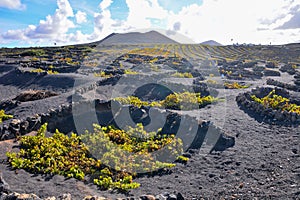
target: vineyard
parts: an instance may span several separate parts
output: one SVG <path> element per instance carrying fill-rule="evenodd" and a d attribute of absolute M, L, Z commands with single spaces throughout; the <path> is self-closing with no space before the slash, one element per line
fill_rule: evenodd
<path fill-rule="evenodd" d="M 50 188 L 53 195 L 58 196 L 65 190 L 77 199 L 82 199 L 91 193 L 114 198 L 134 198 L 147 193 L 169 197 L 159 199 L 200 199 L 219 197 L 223 199 L 264 199 L 268 192 L 270 199 L 295 199 L 299 192 L 297 186 L 297 164 L 300 115 L 299 111 L 300 57 L 299 44 L 275 45 L 242 45 L 214 46 L 198 44 L 160 43 L 131 44 L 127 43 L 109 44 L 102 42 L 93 43 L 67 46 L 24 48 L 0 48 L 0 87 L 1 91 L 0 110 L 0 139 L 1 158 L 7 162 L 0 162 L 0 168 L 12 191 L 32 192 L 42 196 L 50 195 L 45 188 Z"/>

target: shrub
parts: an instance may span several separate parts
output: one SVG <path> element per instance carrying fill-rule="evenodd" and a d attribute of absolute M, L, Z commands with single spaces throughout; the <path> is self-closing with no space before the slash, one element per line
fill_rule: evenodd
<path fill-rule="evenodd" d="M 175 109 L 188 110 L 206 106 L 207 105 L 215 102 L 219 100 L 211 96 L 207 96 L 201 97 L 200 93 L 182 92 L 184 93 L 176 93 L 168 95 L 164 100 L 160 101 L 155 101 L 149 102 L 140 100 L 139 98 L 134 96 L 122 97 L 118 97 L 114 99 L 124 105 L 133 105 L 140 108 L 141 106 L 162 107 L 168 108 L 171 109 Z"/>
<path fill-rule="evenodd" d="M 176 93 L 168 95 L 165 99 L 166 100 L 161 101 L 161 105 L 167 108 L 173 108 L 177 109 L 178 108 L 182 110 L 188 110 L 206 106 L 207 105 L 215 102 L 219 99 L 217 99 L 211 96 L 207 96 L 201 97 L 201 94 L 199 93 L 184 92 L 182 93 Z"/>
<path fill-rule="evenodd" d="M 190 73 L 186 72 L 182 73 L 177 72 L 173 74 L 170 76 L 181 78 L 193 78 L 193 75 Z"/>
<path fill-rule="evenodd" d="M 12 167 L 18 169 L 25 169 L 33 173 L 58 174 L 63 175 L 67 177 L 73 177 L 81 180 L 84 179 L 85 173 L 91 173 L 100 168 L 100 161 L 94 159 L 90 157 L 86 146 L 81 143 L 80 139 L 77 135 L 73 134 L 69 137 L 58 131 L 55 132 L 52 137 L 44 137 L 47 129 L 47 124 L 44 124 L 38 132 L 36 136 L 23 136 L 20 141 L 21 148 L 19 153 L 7 153 L 8 160 Z"/>
<path fill-rule="evenodd" d="M 90 152 L 103 162 L 102 163 L 108 166 L 113 166 L 117 170 L 121 170 L 129 172 L 140 172 L 155 171 L 161 168 L 166 168 L 173 167 L 174 164 L 159 161 L 159 154 L 154 158 L 151 153 L 155 151 L 163 149 L 162 153 L 170 157 L 170 161 L 182 153 L 182 141 L 173 135 L 163 136 L 154 132 L 146 132 L 141 124 L 137 124 L 136 128 L 128 127 L 127 131 L 116 129 L 110 126 L 106 127 L 101 127 L 98 125 L 94 125 L 94 133 L 83 134 L 82 139 L 88 146 Z"/>
<path fill-rule="evenodd" d="M 4 110 L 0 110 L 0 123 L 1 123 L 5 120 L 7 120 L 13 118 L 13 115 L 10 115 L 6 114 Z"/>
<path fill-rule="evenodd" d="M 48 70 L 47 73 L 48 74 L 52 75 L 57 74 L 59 74 L 59 72 L 51 70 Z"/>
<path fill-rule="evenodd" d="M 95 72 L 94 75 L 96 77 L 101 77 L 108 78 L 112 77 L 112 74 L 107 74 L 103 71 L 102 71 L 98 73 Z"/>
<path fill-rule="evenodd" d="M 133 96 L 130 96 L 126 97 L 118 97 L 113 99 L 124 105 L 133 105 L 140 108 L 142 106 L 148 106 L 149 104 L 148 102 L 140 100 L 138 97 Z"/>
<path fill-rule="evenodd" d="M 259 98 L 254 95 L 251 96 L 252 100 L 263 105 L 263 106 L 267 108 L 271 108 L 277 110 L 292 112 L 296 112 L 294 113 L 300 114 L 300 106 L 296 104 L 291 104 L 289 99 L 276 94 L 274 89 L 268 95 L 262 98 Z"/>
<path fill-rule="evenodd" d="M 34 69 L 29 72 L 34 73 L 42 73 L 46 71 L 40 68 L 37 69 Z"/>
<path fill-rule="evenodd" d="M 185 163 L 184 164 L 188 162 L 189 160 L 189 158 L 182 155 L 178 156 L 176 161 L 181 163 Z"/>
<path fill-rule="evenodd" d="M 245 86 L 240 84 L 236 82 L 232 82 L 234 83 L 224 83 L 224 87 L 227 89 L 244 89 L 249 87 L 250 86 Z"/>
<path fill-rule="evenodd" d="M 132 75 L 136 75 L 139 74 L 139 73 L 130 69 L 127 69 L 123 72 L 126 74 Z"/>
<path fill-rule="evenodd" d="M 36 68 L 38 69 L 34 69 L 29 72 L 34 73 L 42 73 L 46 72 L 46 73 L 51 75 L 58 74 L 59 74 L 59 72 L 51 70 L 51 69 L 47 71 L 40 68 Z"/>
<path fill-rule="evenodd" d="M 139 187 L 139 183 L 133 182 L 133 178 L 137 175 L 135 172 L 140 172 L 154 171 L 163 168 L 167 168 L 175 166 L 175 164 L 163 162 L 159 161 L 159 153 L 154 158 L 151 153 L 157 150 L 166 149 L 163 153 L 175 158 L 179 156 L 182 152 L 182 141 L 173 135 L 165 136 L 153 132 L 147 133 L 140 123 L 135 128 L 129 127 L 127 131 L 116 129 L 110 126 L 106 127 L 101 127 L 98 125 L 94 125 L 94 133 L 87 132 L 79 137 L 73 133 L 70 137 L 65 135 L 57 130 L 51 137 L 46 137 L 47 124 L 43 124 L 35 136 L 23 136 L 20 140 L 20 151 L 16 153 L 7 152 L 8 161 L 13 169 L 24 169 L 32 173 L 53 174 L 59 174 L 70 178 L 72 177 L 80 180 L 84 179 L 86 174 L 90 174 L 93 181 L 100 189 L 116 189 L 125 191 Z M 108 167 L 113 166 L 114 168 Z"/>

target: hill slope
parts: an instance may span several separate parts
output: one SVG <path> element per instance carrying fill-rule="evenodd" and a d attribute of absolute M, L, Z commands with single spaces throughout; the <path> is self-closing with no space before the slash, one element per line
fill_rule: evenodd
<path fill-rule="evenodd" d="M 109 35 L 100 41 L 99 40 L 99 44 L 103 44 L 107 45 L 114 44 L 176 44 L 177 42 L 155 31 L 150 31 L 145 33 L 136 32 L 124 33 L 121 34 L 117 33 L 113 33 Z"/>
<path fill-rule="evenodd" d="M 221 46 L 223 45 L 213 40 L 209 40 L 201 43 L 199 44 L 204 45 L 217 46 Z"/>

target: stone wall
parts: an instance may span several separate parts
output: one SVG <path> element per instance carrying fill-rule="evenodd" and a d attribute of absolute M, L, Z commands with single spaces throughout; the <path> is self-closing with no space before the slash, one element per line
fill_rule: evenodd
<path fill-rule="evenodd" d="M 261 98 L 269 94 L 273 89 L 274 88 L 256 88 L 251 91 L 252 92 L 240 93 L 236 98 L 236 100 L 239 106 L 247 111 L 249 111 L 255 113 L 255 117 L 263 119 L 269 122 L 277 122 L 281 124 L 300 124 L 300 115 L 296 113 L 272 109 L 273 108 L 267 108 L 263 106 L 263 105 L 252 100 L 251 95 L 254 95 L 260 98 Z M 275 93 L 284 97 L 289 98 L 289 94 L 286 90 L 279 88 L 275 88 Z"/>
<path fill-rule="evenodd" d="M 273 79 L 267 79 L 267 82 L 265 82 L 269 85 L 272 85 L 286 89 L 291 90 L 296 92 L 300 92 L 300 88 L 299 86 L 286 83 L 281 82 Z"/>
<path fill-rule="evenodd" d="M 95 101 L 88 101 L 59 106 L 57 109 L 51 109 L 46 113 L 38 114 L 23 121 L 16 119 L 6 121 L 0 129 L 1 136 L 1 140 L 12 139 L 17 137 L 39 129 L 41 124 L 48 123 L 48 131 L 53 132 L 57 129 L 63 133 L 77 132 L 81 133 L 85 130 L 93 131 L 92 121 L 101 125 L 104 126 L 112 125 L 118 128 L 120 126 L 132 123 L 142 123 L 145 127 L 151 123 L 151 131 L 162 128 L 161 134 L 177 134 L 183 141 L 185 150 L 190 149 L 196 149 L 201 147 L 204 140 L 207 135 L 210 137 L 217 137 L 218 140 L 211 150 L 222 151 L 235 145 L 235 141 L 234 137 L 228 136 L 219 128 L 209 121 L 203 121 L 199 122 L 196 118 L 185 115 L 181 115 L 171 111 L 157 108 L 145 107 L 138 108 L 130 105 L 121 105 L 117 102 L 113 101 L 93 100 Z M 114 111 L 110 108 L 113 102 Z M 90 117 L 95 114 L 95 118 Z M 164 125 L 160 123 L 164 121 Z M 79 127 L 76 123 L 80 123 Z"/>

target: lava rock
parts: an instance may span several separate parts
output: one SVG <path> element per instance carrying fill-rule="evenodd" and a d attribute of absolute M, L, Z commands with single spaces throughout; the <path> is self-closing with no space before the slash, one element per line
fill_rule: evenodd
<path fill-rule="evenodd" d="M 9 185 L 3 178 L 2 172 L 0 172 L 0 194 L 6 193 L 7 195 L 10 191 L 10 186 Z"/>
<path fill-rule="evenodd" d="M 140 196 L 140 199 L 143 200 L 155 200 L 156 199 L 155 196 L 151 195 L 144 195 Z"/>

